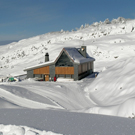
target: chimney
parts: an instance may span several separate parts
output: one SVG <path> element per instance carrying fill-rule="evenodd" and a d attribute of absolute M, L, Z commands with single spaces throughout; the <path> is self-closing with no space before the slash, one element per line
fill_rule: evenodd
<path fill-rule="evenodd" d="M 78 51 L 80 52 L 82 56 L 86 58 L 87 56 L 86 50 L 86 46 L 81 46 L 81 49 Z"/>
<path fill-rule="evenodd" d="M 45 55 L 45 62 L 48 62 L 49 60 L 49 54 L 47 52 Z"/>

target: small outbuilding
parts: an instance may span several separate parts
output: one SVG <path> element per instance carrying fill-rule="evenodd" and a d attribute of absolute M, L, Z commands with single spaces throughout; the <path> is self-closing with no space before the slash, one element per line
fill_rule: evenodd
<path fill-rule="evenodd" d="M 91 57 L 87 54 L 86 47 L 87 46 L 83 46 L 80 48 L 72 48 L 67 47 L 63 48 L 59 55 L 55 60 L 56 61 L 49 61 L 49 55 L 50 54 L 46 53 L 45 58 L 45 63 L 40 64 L 35 66 L 26 68 L 24 71 L 27 71 L 27 78 L 33 78 L 38 77 L 36 78 L 41 78 L 45 81 L 53 80 L 54 78 L 58 79 L 56 78 L 62 77 L 67 78 L 71 78 L 75 80 L 79 80 L 93 73 L 94 67 L 94 63 L 95 59 Z"/>

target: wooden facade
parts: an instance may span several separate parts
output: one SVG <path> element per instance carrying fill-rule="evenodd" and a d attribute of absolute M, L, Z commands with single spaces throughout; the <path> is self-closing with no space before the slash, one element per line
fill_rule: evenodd
<path fill-rule="evenodd" d="M 43 67 L 35 69 L 34 70 L 34 74 L 50 74 L 49 67 L 50 66 L 45 66 L 47 67 Z"/>
<path fill-rule="evenodd" d="M 72 79 L 77 80 L 81 79 L 90 74 L 93 72 L 94 67 L 93 63 L 94 59 L 87 59 L 86 56 L 86 47 L 84 46 L 82 46 L 84 50 L 82 51 L 81 51 L 82 49 L 79 50 L 74 48 L 64 48 L 54 62 L 50 63 L 51 62 L 41 65 L 40 65 L 34 68 L 29 68 L 27 71 L 27 75 L 28 77 L 32 77 L 43 78 L 43 80 L 47 81 L 52 80 L 53 82 L 54 77 L 59 78 L 59 77 L 70 78 L 74 78 Z M 83 61 L 76 63 L 73 59 L 73 57 L 75 53 L 76 55 L 79 59 L 82 58 L 82 61 L 84 58 L 84 61 Z M 81 55 L 83 56 L 80 56 Z"/>
<path fill-rule="evenodd" d="M 72 75 L 74 74 L 74 67 L 55 67 L 55 74 L 64 74 L 67 75 L 65 74 Z"/>

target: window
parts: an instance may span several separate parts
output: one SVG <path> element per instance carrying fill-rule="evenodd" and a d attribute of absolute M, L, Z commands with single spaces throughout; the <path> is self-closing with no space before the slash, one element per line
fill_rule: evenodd
<path fill-rule="evenodd" d="M 56 78 L 62 77 L 65 78 L 74 78 L 74 75 L 68 74 L 63 74 L 65 75 L 60 74 L 56 74 Z"/>
<path fill-rule="evenodd" d="M 64 66 L 65 67 L 73 67 L 73 65 L 72 61 L 67 55 L 64 51 L 56 63 L 56 67 Z"/>

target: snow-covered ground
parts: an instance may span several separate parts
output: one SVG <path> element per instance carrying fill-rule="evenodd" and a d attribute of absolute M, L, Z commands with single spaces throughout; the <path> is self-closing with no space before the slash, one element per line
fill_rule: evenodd
<path fill-rule="evenodd" d="M 13 129 L 13 131 L 12 132 L 16 132 L 16 129 L 14 128 L 9 129 L 8 124 L 16 125 L 20 126 L 18 130 L 23 128 L 27 131 L 28 130 L 32 131 L 33 132 L 39 133 L 39 135 L 47 135 L 42 131 L 45 130 L 46 132 L 51 131 L 57 134 L 59 133 L 63 135 L 134 135 L 135 133 L 135 120 L 133 119 L 129 119 L 120 117 L 116 117 L 100 115 L 90 114 L 84 113 L 64 112 L 66 111 L 51 110 L 25 109 L 9 109 L 7 112 L 7 109 L 1 109 L 0 112 L 0 122 L 1 122 L 5 125 L 7 125 L 7 127 L 11 132 L 11 129 Z M 47 133 L 50 135 L 54 135 L 56 134 Z M 28 135 L 36 135 L 32 133 Z M 34 127 L 32 128 L 25 128 L 26 127 Z M 19 135 L 21 134 L 13 134 L 15 135 Z M 12 133 L 10 135 L 13 135 Z M 24 125 L 26 126 L 21 126 Z"/>
<path fill-rule="evenodd" d="M 134 106 L 135 98 L 135 88 L 134 84 L 135 76 L 135 37 L 135 20 L 127 20 L 123 18 L 118 18 L 110 22 L 106 19 L 105 22 L 97 22 L 90 25 L 81 26 L 77 31 L 67 32 L 69 31 L 64 31 L 49 33 L 27 39 L 20 40 L 19 42 L 15 42 L 4 46 L 0 46 L 0 78 L 8 76 L 15 76 L 19 75 L 26 74 L 23 70 L 27 67 L 30 67 L 34 65 L 41 64 L 44 62 L 44 56 L 47 51 L 49 53 L 50 61 L 53 61 L 59 54 L 61 50 L 65 47 L 79 47 L 83 45 L 87 45 L 87 51 L 90 56 L 96 59 L 94 71 L 99 75 L 95 78 L 93 74 L 79 81 L 65 80 L 60 78 L 58 82 L 38 82 L 31 79 L 24 80 L 20 82 L 6 82 L 0 83 L 0 108 L 7 108 L 22 109 L 26 108 L 37 109 L 52 109 L 54 110 L 75 112 L 92 113 L 110 115 L 124 117 L 135 117 L 135 104 Z"/>
<path fill-rule="evenodd" d="M 44 131 L 37 130 L 33 128 L 30 128 L 25 126 L 21 126 L 9 125 L 5 125 L 1 124 L 0 127 L 0 134 L 3 135 L 63 135 L 61 134 L 54 133 L 49 131 L 47 132 L 43 130 Z"/>

